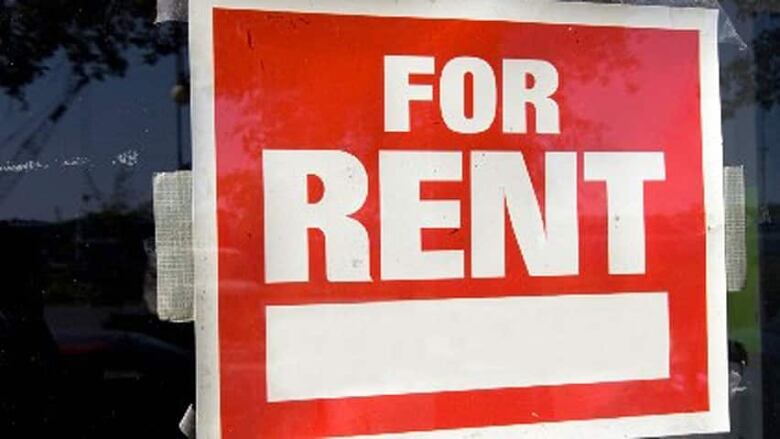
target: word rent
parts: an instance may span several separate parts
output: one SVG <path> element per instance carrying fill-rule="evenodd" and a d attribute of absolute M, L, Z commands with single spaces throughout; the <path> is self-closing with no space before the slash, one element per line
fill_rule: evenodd
<path fill-rule="evenodd" d="M 579 274 L 579 239 L 577 201 L 578 161 L 583 160 L 583 181 L 604 184 L 607 195 L 608 269 L 610 274 L 641 274 L 645 272 L 644 182 L 665 180 L 665 161 L 663 152 L 581 152 L 549 151 L 544 154 L 544 197 L 537 197 L 522 151 L 477 150 L 468 152 L 439 150 L 382 150 L 378 151 L 380 236 L 372 236 L 360 221 L 352 217 L 365 204 L 369 191 L 369 179 L 365 167 L 356 156 L 341 150 L 263 150 L 265 276 L 268 283 L 301 282 L 309 280 L 309 229 L 319 229 L 325 237 L 325 263 L 327 280 L 334 282 L 371 281 L 369 248 L 374 239 L 380 244 L 380 276 L 382 280 L 464 279 L 465 261 L 469 257 L 472 278 L 498 278 L 506 276 L 506 215 L 530 276 L 570 276 Z M 436 75 L 434 57 L 421 56 L 386 56 L 384 60 L 384 124 L 386 132 L 409 132 L 412 128 L 413 102 L 432 101 L 436 86 L 442 122 L 453 132 L 467 134 L 483 132 L 495 123 L 500 92 L 502 106 L 500 123 L 503 133 L 527 134 L 531 123 L 538 134 L 558 134 L 560 130 L 559 108 L 553 96 L 559 85 L 558 71 L 551 63 L 537 59 L 503 59 L 500 86 L 490 64 L 476 57 L 457 57 L 445 62 L 435 85 L 414 83 L 411 77 Z M 423 250 L 421 234 L 424 229 L 460 229 L 464 224 L 459 201 L 422 199 L 420 188 L 422 182 L 461 182 L 464 160 L 470 169 L 470 217 L 464 223 L 470 227 L 470 249 Z M 309 201 L 309 176 L 314 176 L 322 183 L 323 195 L 319 200 Z M 470 80 L 472 111 L 466 110 L 466 83 Z M 529 106 L 534 108 L 533 122 L 526 112 Z"/>

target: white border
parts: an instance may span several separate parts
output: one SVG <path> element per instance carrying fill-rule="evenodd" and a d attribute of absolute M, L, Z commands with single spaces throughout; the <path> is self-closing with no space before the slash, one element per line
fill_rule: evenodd
<path fill-rule="evenodd" d="M 214 115 L 214 84 L 212 26 L 212 0 L 191 0 L 189 4 L 189 34 L 191 91 L 191 111 L 193 172 L 192 176 L 193 236 L 196 351 L 196 429 L 199 438 L 216 439 L 221 438 L 218 327 L 217 213 L 216 192 L 216 161 Z"/>
<path fill-rule="evenodd" d="M 388 438 L 409 437 L 429 438 L 476 437 L 505 438 L 538 437 L 626 438 L 640 435 L 657 436 L 727 431 L 729 427 L 728 401 L 724 221 L 722 175 L 722 143 L 720 124 L 719 76 L 717 46 L 717 10 L 579 3 L 561 3 L 543 0 L 330 0 L 191 0 L 190 5 L 190 52 L 193 95 L 192 115 L 193 137 L 193 187 L 196 305 L 197 392 L 197 429 L 199 438 L 220 439 L 217 272 L 216 184 L 213 83 L 212 7 L 358 15 L 489 20 L 645 28 L 700 30 L 701 113 L 702 117 L 704 191 L 707 229 L 706 252 L 710 411 L 706 412 L 547 423 L 371 436 Z"/>

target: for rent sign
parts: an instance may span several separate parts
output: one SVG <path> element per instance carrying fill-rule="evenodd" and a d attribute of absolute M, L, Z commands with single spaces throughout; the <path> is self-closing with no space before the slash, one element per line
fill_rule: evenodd
<path fill-rule="evenodd" d="M 644 436 L 720 431 L 728 429 L 721 162 L 715 12 L 703 10 L 536 2 L 384 1 L 257 1 L 193 2 L 191 35 L 193 54 L 199 357 L 199 432 L 230 439 L 414 434 L 428 437 L 578 435 L 585 437 Z"/>

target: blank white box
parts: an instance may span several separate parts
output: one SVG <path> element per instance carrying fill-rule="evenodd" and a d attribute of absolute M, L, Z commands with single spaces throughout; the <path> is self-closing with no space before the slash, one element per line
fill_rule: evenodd
<path fill-rule="evenodd" d="M 327 304 L 266 307 L 268 397 L 269 402 L 402 394 L 660 379 L 669 378 L 669 325 L 667 293 L 663 292 L 624 293 L 429 300 L 412 300 L 350 304 Z"/>

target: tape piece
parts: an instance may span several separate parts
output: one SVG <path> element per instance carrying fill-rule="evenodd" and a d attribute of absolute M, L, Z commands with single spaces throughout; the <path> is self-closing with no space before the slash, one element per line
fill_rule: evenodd
<path fill-rule="evenodd" d="M 157 0 L 157 14 L 155 23 L 160 23 L 170 21 L 175 21 L 188 22 L 188 0 Z"/>
<path fill-rule="evenodd" d="M 724 197 L 725 219 L 725 236 L 727 287 L 728 292 L 734 292 L 742 290 L 745 286 L 747 269 L 746 231 L 745 193 L 744 172 L 743 166 L 726 166 L 724 170 Z"/>
<path fill-rule="evenodd" d="M 738 33 L 727 13 L 718 0 L 590 0 L 594 3 L 605 3 L 629 5 L 650 6 L 660 6 L 686 8 L 695 8 L 718 9 L 719 13 L 718 36 L 718 42 L 722 44 L 732 44 L 736 46 L 741 50 L 747 50 L 748 46 Z M 560 0 L 578 2 L 583 0 Z"/>
<path fill-rule="evenodd" d="M 192 404 L 190 404 L 187 409 L 179 424 L 179 428 L 182 433 L 189 439 L 196 439 L 196 417 L 194 408 Z"/>
<path fill-rule="evenodd" d="M 194 274 L 194 260 L 192 242 L 192 180 L 191 171 L 176 172 L 156 174 L 153 179 L 153 206 L 155 221 L 155 233 L 157 265 L 157 315 L 162 320 L 176 322 L 188 322 L 193 320 Z"/>

